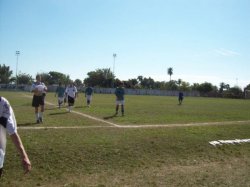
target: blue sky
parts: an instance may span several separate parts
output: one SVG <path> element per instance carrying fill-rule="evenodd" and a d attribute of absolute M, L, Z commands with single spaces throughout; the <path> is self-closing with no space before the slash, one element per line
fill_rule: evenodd
<path fill-rule="evenodd" d="M 114 68 L 115 74 L 119 79 L 124 80 L 135 78 L 140 75 L 152 78 L 157 81 L 169 81 L 166 68 L 173 67 L 173 80 L 181 79 L 190 83 L 202 83 L 206 81 L 218 86 L 222 82 L 232 85 L 237 85 L 242 88 L 250 83 L 250 0 L 244 0 L 0 0 L 0 64 L 8 65 L 15 74 L 16 70 L 16 58 L 15 53 L 18 49 L 20 53 L 18 64 L 18 72 L 27 73 L 33 76 L 37 73 L 42 72 L 57 71 L 69 75 L 73 79 L 85 79 L 89 71 L 93 71 L 99 68 Z M 117 54 L 114 67 L 113 53 Z"/>

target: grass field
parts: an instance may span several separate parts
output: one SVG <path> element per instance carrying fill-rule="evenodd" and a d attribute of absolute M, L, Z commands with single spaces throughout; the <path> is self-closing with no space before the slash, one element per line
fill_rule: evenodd
<path fill-rule="evenodd" d="M 148 96 L 126 96 L 125 116 L 113 117 L 115 104 L 113 95 L 95 94 L 90 108 L 85 107 L 85 98 L 80 93 L 75 105 L 74 112 L 68 113 L 65 108 L 59 110 L 56 106 L 57 100 L 51 92 L 46 97 L 47 102 L 43 125 L 35 125 L 34 110 L 31 106 L 31 94 L 24 92 L 0 92 L 0 96 L 5 96 L 10 102 L 14 109 L 21 137 L 31 160 L 33 168 L 30 174 L 24 175 L 21 169 L 18 155 L 9 138 L 8 139 L 4 176 L 0 180 L 0 186 L 52 186 L 67 186 L 71 187 L 86 186 L 95 186 L 99 187 L 112 186 L 193 186 L 221 186 L 244 187 L 250 186 L 250 143 L 213 147 L 207 142 L 215 140 L 244 139 L 250 139 L 250 100 L 243 100 L 185 97 L 183 105 L 179 106 L 176 97 Z"/>

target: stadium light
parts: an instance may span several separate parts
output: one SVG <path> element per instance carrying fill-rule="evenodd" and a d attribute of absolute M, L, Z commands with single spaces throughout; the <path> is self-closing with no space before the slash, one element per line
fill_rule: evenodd
<path fill-rule="evenodd" d="M 18 82 L 18 77 L 17 72 L 18 74 L 18 58 L 20 54 L 20 51 L 16 51 L 17 60 L 16 61 L 16 88 L 17 90 Z"/>
<path fill-rule="evenodd" d="M 115 74 L 115 59 L 117 56 L 117 54 L 115 52 L 113 55 L 114 60 L 113 65 L 113 74 Z"/>

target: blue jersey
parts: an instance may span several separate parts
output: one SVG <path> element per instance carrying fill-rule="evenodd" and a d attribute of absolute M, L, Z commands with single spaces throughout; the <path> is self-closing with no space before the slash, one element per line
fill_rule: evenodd
<path fill-rule="evenodd" d="M 117 98 L 117 100 L 120 100 L 118 101 L 124 100 L 124 96 L 125 92 L 123 87 L 117 87 L 115 91 L 115 94 Z"/>
<path fill-rule="evenodd" d="M 87 87 L 85 91 L 85 94 L 88 95 L 92 95 L 93 91 L 93 88 L 89 87 Z"/>
<path fill-rule="evenodd" d="M 181 92 L 179 92 L 179 99 L 183 99 L 183 93 Z"/>
<path fill-rule="evenodd" d="M 64 97 L 65 90 L 66 89 L 60 86 L 58 86 L 56 90 L 56 92 L 58 95 L 58 97 Z"/>

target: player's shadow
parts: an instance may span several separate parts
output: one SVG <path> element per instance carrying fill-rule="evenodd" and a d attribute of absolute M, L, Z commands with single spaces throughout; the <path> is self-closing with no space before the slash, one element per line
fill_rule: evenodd
<path fill-rule="evenodd" d="M 54 110 L 58 109 L 58 107 L 55 107 L 51 108 L 45 108 L 45 110 Z"/>
<path fill-rule="evenodd" d="M 106 120 L 108 119 L 111 119 L 115 117 L 118 117 L 116 116 L 118 115 L 114 114 L 110 116 L 106 116 L 102 118 Z"/>
<path fill-rule="evenodd" d="M 19 127 L 23 127 L 32 126 L 38 124 L 36 122 L 30 123 L 32 122 L 29 122 L 25 123 L 18 123 L 17 126 Z"/>
<path fill-rule="evenodd" d="M 66 111 L 64 112 L 59 112 L 48 114 L 53 116 L 54 115 L 60 115 L 65 114 L 70 112 Z"/>
<path fill-rule="evenodd" d="M 76 106 L 73 108 L 85 108 L 82 106 Z"/>

